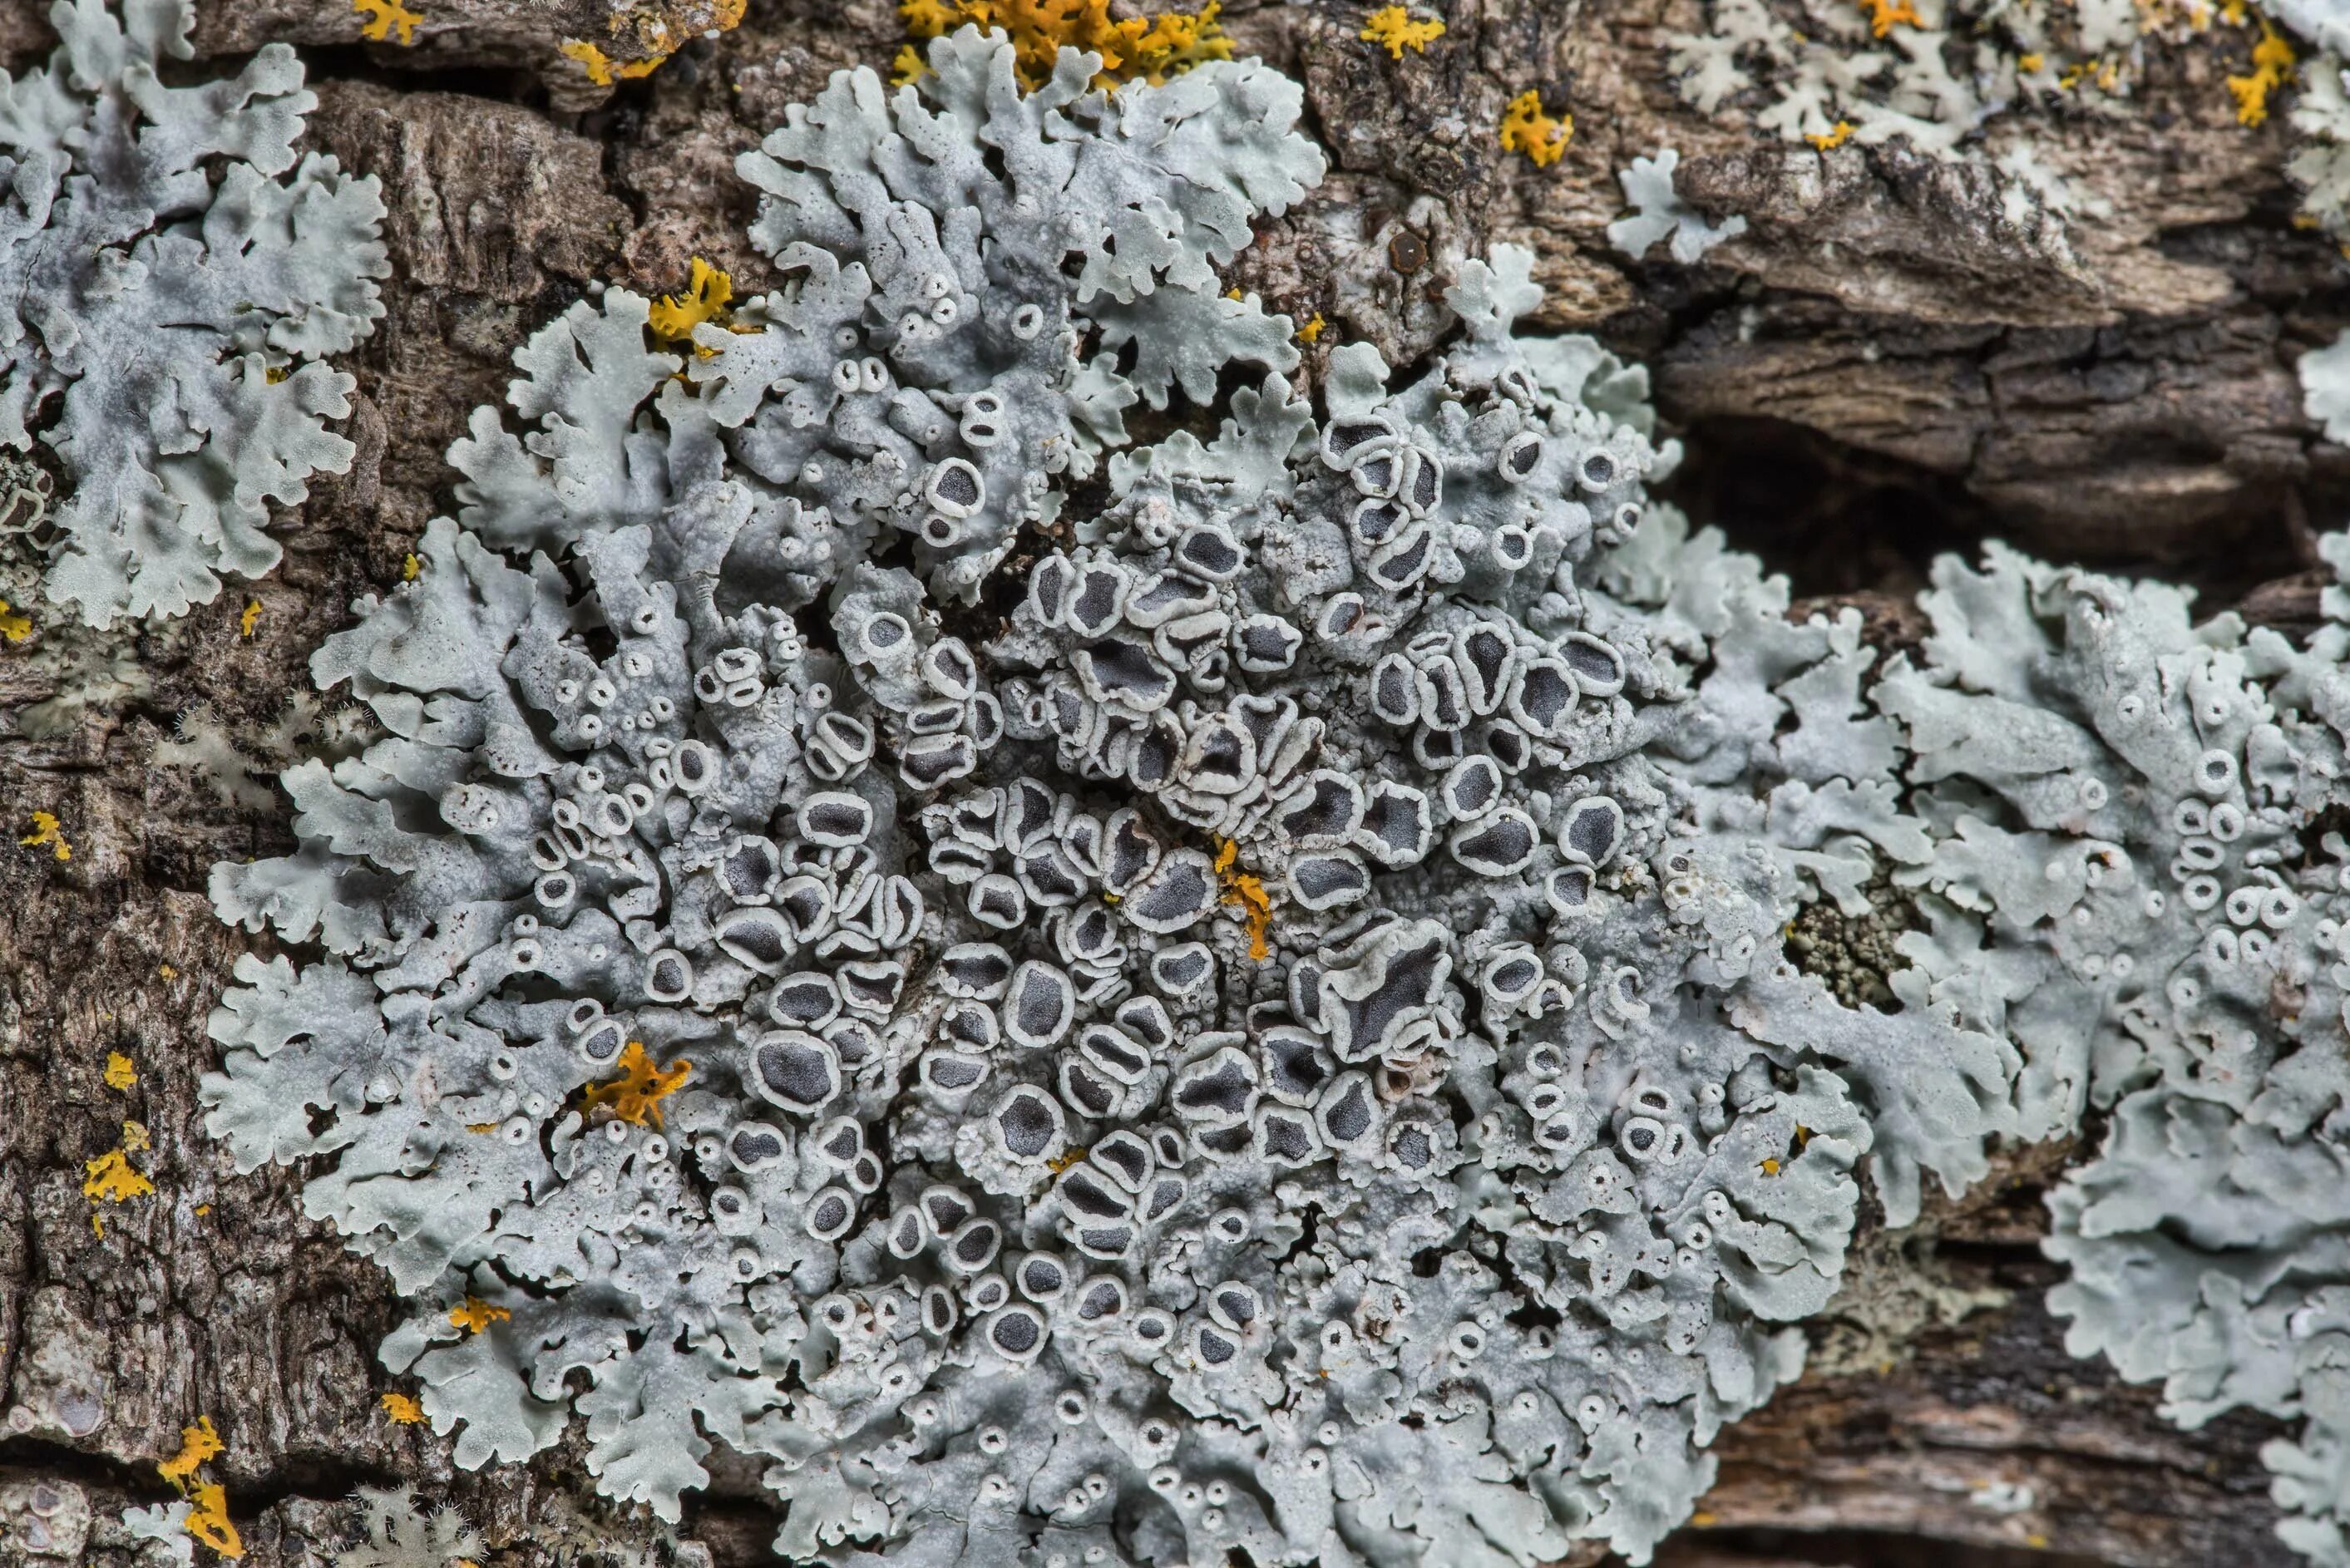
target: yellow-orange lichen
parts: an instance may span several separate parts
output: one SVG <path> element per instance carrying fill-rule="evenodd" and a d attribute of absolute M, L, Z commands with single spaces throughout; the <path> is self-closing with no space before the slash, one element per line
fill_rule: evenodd
<path fill-rule="evenodd" d="M 130 1164 L 126 1151 L 117 1148 L 85 1163 L 86 1179 L 82 1188 L 85 1196 L 119 1204 L 130 1199 L 151 1195 L 154 1189 L 151 1181 Z"/>
<path fill-rule="evenodd" d="M 511 1320 L 511 1313 L 508 1309 L 489 1303 L 469 1294 L 461 1305 L 449 1313 L 448 1319 L 451 1324 L 471 1334 L 478 1334 L 494 1323 Z"/>
<path fill-rule="evenodd" d="M 63 834 L 58 817 L 50 812 L 36 810 L 31 814 L 33 833 L 19 839 L 20 846 L 31 847 L 50 846 L 56 860 L 62 862 L 70 861 L 73 854 L 72 847 Z"/>
<path fill-rule="evenodd" d="M 2269 96 L 2291 80 L 2295 62 L 2291 46 L 2264 17 L 2260 22 L 2262 36 L 2252 49 L 2251 75 L 2228 77 L 2227 85 L 2236 100 L 2238 123 L 2246 127 L 2257 127 L 2267 119 Z"/>
<path fill-rule="evenodd" d="M 227 1514 L 224 1489 L 215 1482 L 196 1486 L 189 1494 L 192 1506 L 183 1524 L 188 1533 L 221 1555 L 232 1559 L 241 1558 L 244 1552 L 240 1536 Z"/>
<path fill-rule="evenodd" d="M 352 9 L 368 19 L 361 26 L 361 36 L 369 41 L 386 42 L 396 30 L 398 45 L 411 45 L 413 27 L 425 19 L 421 14 L 409 10 L 398 0 L 353 0 Z"/>
<path fill-rule="evenodd" d="M 1219 5 L 1211 0 L 1196 13 L 1170 12 L 1128 18 L 1111 17 L 1107 0 L 901 0 L 899 10 L 910 36 L 918 40 L 933 39 L 970 24 L 1003 32 L 1014 47 L 1015 69 L 1023 84 L 1033 90 L 1051 78 L 1063 47 L 1095 54 L 1102 60 L 1095 83 L 1105 88 L 1137 78 L 1156 83 L 1209 59 L 1230 59 L 1231 47 L 1217 20 Z M 896 63 L 899 79 L 910 80 L 922 69 L 920 55 L 901 51 Z"/>
<path fill-rule="evenodd" d="M 663 296 L 650 306 L 648 325 L 655 337 L 671 344 L 691 342 L 693 328 L 705 322 L 724 322 L 733 296 L 730 275 L 697 255 L 691 259 L 688 288 L 683 293 Z M 715 351 L 696 347 L 695 353 L 705 358 Z"/>
<path fill-rule="evenodd" d="M 1538 91 L 1530 88 L 1507 105 L 1497 130 L 1500 145 L 1506 151 L 1522 152 L 1539 168 L 1557 161 L 1573 139 L 1574 125 L 1571 114 L 1554 118 L 1544 111 Z"/>
<path fill-rule="evenodd" d="M 1896 25 L 1905 23 L 1913 26 L 1922 26 L 1922 21 L 1910 0 L 1856 0 L 1859 6 L 1867 15 L 1873 37 L 1881 39 L 1887 36 Z"/>
<path fill-rule="evenodd" d="M 691 1063 L 681 1058 L 665 1068 L 657 1066 L 639 1042 L 629 1041 L 619 1057 L 618 1076 L 588 1087 L 582 1106 L 591 1120 L 610 1119 L 659 1128 L 662 1124 L 658 1102 L 683 1085 L 691 1072 Z"/>
<path fill-rule="evenodd" d="M 1222 901 L 1242 908 L 1249 940 L 1251 960 L 1262 962 L 1269 954 L 1267 937 L 1271 918 L 1270 899 L 1259 878 L 1236 868 L 1238 845 L 1229 840 L 1220 840 L 1214 868 L 1223 888 Z"/>
<path fill-rule="evenodd" d="M 177 1490 L 185 1493 L 198 1466 L 224 1451 L 224 1447 L 208 1416 L 200 1416 L 196 1424 L 182 1428 L 182 1446 L 174 1458 L 157 1463 L 159 1473 Z"/>
<path fill-rule="evenodd" d="M 1358 36 L 1386 47 L 1393 59 L 1400 60 L 1406 50 L 1423 54 L 1428 45 L 1445 34 L 1446 25 L 1441 19 L 1414 20 L 1404 5 L 1390 5 L 1372 14 Z"/>

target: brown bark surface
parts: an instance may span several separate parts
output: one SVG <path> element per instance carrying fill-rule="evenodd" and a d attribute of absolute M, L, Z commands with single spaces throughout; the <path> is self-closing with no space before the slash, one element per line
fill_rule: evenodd
<path fill-rule="evenodd" d="M 751 1463 L 731 1467 L 673 1533 L 598 1502 L 573 1449 L 478 1474 L 453 1470 L 446 1441 L 386 1418 L 373 1347 L 396 1316 L 387 1280 L 301 1214 L 298 1171 L 238 1178 L 202 1130 L 195 1087 L 214 1056 L 203 1026 L 236 955 L 266 945 L 214 921 L 203 893 L 211 863 L 287 848 L 286 808 L 267 776 L 333 722 L 333 705 L 300 707 L 308 654 L 359 596 L 389 587 L 427 519 L 451 504 L 443 452 L 472 407 L 501 395 L 512 348 L 596 279 L 674 291 L 698 254 L 761 286 L 731 161 L 841 65 L 887 65 L 902 35 L 885 0 L 754 0 L 744 24 L 611 93 L 590 89 L 556 46 L 601 26 L 608 0 L 426 0 L 412 47 L 363 44 L 348 0 L 200 0 L 197 70 L 278 38 L 301 47 L 321 100 L 310 140 L 383 182 L 394 274 L 377 336 L 355 356 L 357 464 L 281 520 L 282 569 L 162 630 L 92 634 L 53 623 L 0 655 L 0 801 L 16 837 L 36 808 L 57 814 L 74 853 L 0 847 L 0 1563 L 130 1563 L 120 1511 L 172 1496 L 154 1469 L 202 1414 L 227 1444 L 215 1464 L 255 1568 L 308 1563 L 350 1538 L 353 1487 L 407 1483 L 484 1532 L 491 1568 L 641 1553 L 691 1564 L 764 1562 L 773 1521 Z M 2350 319 L 2334 246 L 2292 224 L 2282 125 L 2240 129 L 2220 78 L 2242 67 L 2241 34 L 2150 50 L 2141 96 L 2117 115 L 1995 121 L 2112 208 L 2093 223 L 2005 223 L 1996 177 L 1898 151 L 1793 149 L 1679 104 L 1666 78 L 1664 36 L 1702 24 L 1701 0 L 1439 0 L 1450 31 L 1428 54 L 1394 62 L 1356 36 L 1368 5 L 1229 4 L 1231 34 L 1303 79 L 1334 173 L 1308 205 L 1266 228 L 1235 271 L 1269 303 L 1408 359 L 1445 328 L 1437 292 L 1459 260 L 1502 238 L 1536 245 L 1553 326 L 1589 330 L 1653 368 L 1659 413 L 1691 452 L 1673 493 L 1814 595 L 1858 597 L 1888 639 L 1916 635 L 1903 601 L 1933 553 L 1998 535 L 2048 556 L 2160 573 L 2286 627 L 2313 617 L 2311 531 L 2340 519 L 2350 462 L 2303 418 L 2292 359 Z M 2282 1565 L 2257 1449 L 2276 1425 L 2244 1416 L 2182 1435 L 2100 1364 L 2073 1361 L 2044 1309 L 2040 1192 L 2065 1150 L 2011 1150 L 1992 1183 L 1901 1235 L 1867 1234 L 1804 1382 L 1720 1439 L 1721 1484 L 1659 1560 L 1679 1568 Z M 1682 151 L 1684 193 L 1751 226 L 1697 268 L 1627 262 L 1606 244 L 1620 166 L 1664 145 Z M 1501 106 L 1530 86 L 1577 122 L 1565 159 L 1542 171 L 1495 146 Z M 119 1146 L 126 1119 L 147 1129 L 153 1196 L 99 1207 L 82 1193 L 85 1163 Z M 37 0 L 0 0 L 0 67 L 22 68 L 49 47 Z M 240 746 L 255 774 L 156 762 L 181 729 Z M 134 1085 L 107 1085 L 109 1053 L 136 1064 Z"/>

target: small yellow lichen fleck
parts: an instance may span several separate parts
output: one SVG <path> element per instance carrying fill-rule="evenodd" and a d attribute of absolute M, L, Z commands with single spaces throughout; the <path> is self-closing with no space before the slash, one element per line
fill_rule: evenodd
<path fill-rule="evenodd" d="M 470 1334 L 478 1334 L 493 1323 L 511 1320 L 511 1314 L 508 1309 L 485 1303 L 479 1299 L 469 1295 L 461 1307 L 452 1310 L 448 1315 L 448 1322 Z"/>
<path fill-rule="evenodd" d="M 465 1129 L 469 1134 L 483 1135 L 495 1133 L 500 1124 L 494 1121 L 471 1124 L 466 1124 Z"/>
<path fill-rule="evenodd" d="M 415 581 L 421 574 L 421 565 L 420 557 L 411 552 L 404 556 L 402 566 L 402 581 Z"/>
<path fill-rule="evenodd" d="M 1770 1176 L 1774 1176 L 1778 1174 L 1781 1168 L 1779 1161 L 1775 1158 L 1767 1158 L 1762 1162 L 1761 1168 L 1763 1174 Z"/>
<path fill-rule="evenodd" d="M 361 36 L 369 41 L 384 42 L 397 30 L 397 42 L 402 46 L 412 45 L 412 28 L 424 19 L 421 14 L 406 9 L 400 0 L 353 0 L 352 10 L 369 18 L 361 26 Z"/>
<path fill-rule="evenodd" d="M 256 597 L 250 600 L 239 616 L 239 631 L 242 638 L 250 640 L 254 636 L 263 611 L 262 603 Z"/>
<path fill-rule="evenodd" d="M 689 341 L 696 326 L 705 322 L 724 322 L 732 297 L 731 277 L 697 255 L 691 258 L 688 288 L 684 293 L 661 296 L 649 307 L 649 327 L 656 337 L 671 343 Z M 696 354 L 706 358 L 715 351 L 697 347 Z"/>
<path fill-rule="evenodd" d="M 1916 26 L 1923 25 L 1910 0 L 1857 0 L 1860 8 L 1867 13 L 1873 36 L 1880 39 L 1886 37 L 1897 24 L 1905 23 Z"/>
<path fill-rule="evenodd" d="M 197 1204 L 193 1211 L 198 1217 L 208 1216 L 212 1210 L 212 1205 L 208 1203 Z"/>
<path fill-rule="evenodd" d="M 1849 140 L 1856 128 L 1849 120 L 1840 120 L 1829 132 L 1818 135 L 1809 135 L 1804 138 L 1816 151 L 1824 152 L 1840 146 Z"/>
<path fill-rule="evenodd" d="M 153 1192 L 152 1182 L 130 1165 L 126 1152 L 117 1148 L 86 1163 L 86 1178 L 82 1189 L 86 1196 L 120 1204 L 132 1198 L 148 1196 Z"/>
<path fill-rule="evenodd" d="M 239 1534 L 227 1515 L 224 1489 L 218 1484 L 209 1483 L 196 1487 L 191 1495 L 192 1506 L 183 1523 L 188 1532 L 225 1558 L 240 1559 L 244 1552 Z"/>
<path fill-rule="evenodd" d="M 2044 1534 L 2034 1532 L 2026 1536 L 2024 1542 L 2029 1548 L 2035 1550 L 2044 1550 L 2049 1544 L 2049 1538 Z"/>
<path fill-rule="evenodd" d="M 1252 961 L 1263 961 L 1269 954 L 1267 937 L 1271 918 L 1270 899 L 1259 877 L 1235 869 L 1238 844 L 1229 840 L 1219 840 L 1219 852 L 1213 867 L 1223 886 L 1222 901 L 1243 908 Z"/>
<path fill-rule="evenodd" d="M 134 1120 L 125 1120 L 121 1138 L 121 1147 L 127 1153 L 143 1152 L 151 1147 L 151 1135 L 143 1124 Z"/>
<path fill-rule="evenodd" d="M 414 1425 L 423 1423 L 425 1416 L 417 1399 L 411 1396 L 396 1392 L 386 1392 L 380 1397 L 381 1407 L 393 1422 L 403 1425 Z"/>
<path fill-rule="evenodd" d="M 161 978 L 167 981 L 175 980 L 178 976 L 179 972 L 173 965 L 167 962 L 159 965 L 157 973 Z"/>
<path fill-rule="evenodd" d="M 28 616 L 13 610 L 9 601 L 0 597 L 0 638 L 11 643 L 22 642 L 31 636 L 32 624 Z"/>
<path fill-rule="evenodd" d="M 1089 1147 L 1075 1147 L 1046 1162 L 1049 1170 L 1056 1176 L 1065 1172 L 1084 1159 L 1089 1153 Z"/>
<path fill-rule="evenodd" d="M 1523 152 L 1539 168 L 1557 161 L 1572 140 L 1574 127 L 1571 114 L 1553 119 L 1543 110 L 1538 91 L 1530 88 L 1509 103 L 1498 128 L 1498 141 L 1504 150 Z"/>
<path fill-rule="evenodd" d="M 202 1463 L 224 1452 L 224 1447 L 208 1416 L 200 1416 L 197 1424 L 182 1428 L 182 1447 L 175 1458 L 158 1463 L 159 1473 L 184 1494 L 195 1470 Z"/>
<path fill-rule="evenodd" d="M 618 1077 L 588 1087 L 582 1107 L 593 1120 L 598 1112 L 608 1113 L 611 1119 L 659 1128 L 663 1125 L 658 1102 L 683 1085 L 691 1072 L 690 1062 L 677 1060 L 665 1068 L 658 1067 L 639 1041 L 629 1041 L 619 1059 Z"/>
<path fill-rule="evenodd" d="M 920 51 L 913 45 L 910 43 L 900 46 L 892 62 L 891 82 L 893 86 L 907 86 L 919 79 L 927 70 L 927 64 Z"/>
<path fill-rule="evenodd" d="M 2291 46 L 2265 18 L 2260 20 L 2262 34 L 2251 53 L 2252 72 L 2250 76 L 2228 78 L 2227 84 L 2237 103 L 2237 119 L 2241 126 L 2256 127 L 2264 122 L 2268 114 L 2267 101 L 2272 92 L 2290 81 L 2295 60 Z"/>
<path fill-rule="evenodd" d="M 1441 19 L 1414 21 L 1404 5 L 1390 5 L 1370 15 L 1358 37 L 1385 46 L 1393 59 L 1400 60 L 1407 47 L 1415 53 L 1424 53 L 1427 45 L 1444 35 L 1447 26 Z"/>
<path fill-rule="evenodd" d="M 127 1091 L 135 1085 L 138 1080 L 136 1065 L 128 1055 L 119 1051 L 109 1054 L 104 1072 L 104 1081 L 107 1086 L 117 1091 Z"/>
<path fill-rule="evenodd" d="M 2036 74 L 2042 70 L 2044 63 L 2044 57 L 2042 54 L 2034 52 L 2020 56 L 2017 62 L 2020 69 L 2026 74 Z"/>
<path fill-rule="evenodd" d="M 1295 335 L 1298 340 L 1309 344 L 1316 343 L 1326 326 L 1325 318 L 1317 312 L 1297 329 Z"/>
<path fill-rule="evenodd" d="M 1691 1514 L 1689 1521 L 1693 1527 L 1703 1528 L 1711 1527 L 1718 1521 L 1718 1515 L 1705 1511 L 1699 1511 Z"/>
<path fill-rule="evenodd" d="M 70 861 L 73 852 L 70 845 L 62 833 L 59 819 L 52 813 L 36 810 L 30 817 L 34 832 L 19 839 L 20 846 L 31 847 L 50 846 L 55 858 L 60 862 Z"/>

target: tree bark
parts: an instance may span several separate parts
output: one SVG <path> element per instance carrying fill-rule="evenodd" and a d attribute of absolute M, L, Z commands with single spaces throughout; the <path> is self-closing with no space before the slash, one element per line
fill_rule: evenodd
<path fill-rule="evenodd" d="M 661 1562 L 764 1562 L 774 1521 L 750 1461 L 727 1465 L 673 1533 L 599 1501 L 568 1443 L 525 1466 L 457 1471 L 447 1442 L 386 1417 L 373 1351 L 398 1309 L 385 1277 L 301 1214 L 299 1171 L 238 1177 L 201 1127 L 196 1083 L 215 1059 L 203 1025 L 237 955 L 271 947 L 214 920 L 203 893 L 210 865 L 291 846 L 273 771 L 335 722 L 336 701 L 307 702 L 307 658 L 359 595 L 387 590 L 427 520 L 452 504 L 444 452 L 473 407 L 501 397 L 513 348 L 597 279 L 671 292 L 697 254 L 762 286 L 732 160 L 843 65 L 887 65 L 903 34 L 882 0 L 757 0 L 743 25 L 610 93 L 588 88 L 556 45 L 601 26 L 606 0 L 426 0 L 412 47 L 364 44 L 347 0 L 201 0 L 197 71 L 278 38 L 300 47 L 320 99 L 309 141 L 383 182 L 393 274 L 378 334 L 357 355 L 356 464 L 280 519 L 282 569 L 162 629 L 90 634 L 44 616 L 32 639 L 0 653 L 0 799 L 17 836 L 35 809 L 57 815 L 73 854 L 8 845 L 0 856 L 0 1563 L 133 1562 L 120 1511 L 173 1496 L 154 1468 L 203 1415 L 226 1442 L 215 1462 L 254 1568 L 308 1563 L 351 1536 L 354 1486 L 406 1484 L 483 1531 L 495 1568 L 650 1548 Z M 1660 418 L 1690 453 L 1670 493 L 1813 596 L 1863 603 L 1887 640 L 1917 635 L 1906 601 L 1933 555 L 1996 535 L 2044 556 L 2157 573 L 2289 628 L 2314 618 L 2312 526 L 2341 515 L 2350 462 L 2303 417 L 2292 360 L 2350 320 L 2334 246 L 2292 225 L 2284 126 L 2238 127 L 2223 82 L 2241 43 L 2150 44 L 2139 97 L 2113 116 L 1995 120 L 1992 151 L 2026 140 L 2106 216 L 2007 222 L 1998 176 L 1897 150 L 1811 151 L 1680 104 L 1666 75 L 1666 36 L 1703 25 L 1700 0 L 1441 0 L 1441 42 L 1398 62 L 1356 37 L 1367 5 L 1231 3 L 1228 31 L 1301 79 L 1334 172 L 1308 204 L 1263 230 L 1235 272 L 1276 307 L 1408 360 L 1445 330 L 1439 290 L 1459 261 L 1504 239 L 1536 246 L 1549 327 L 1589 331 L 1652 369 Z M 2010 1149 L 1991 1182 L 1898 1234 L 1869 1229 L 1802 1383 L 1720 1438 L 1721 1482 L 1659 1560 L 1681 1567 L 2288 1564 L 2256 1452 L 2278 1424 L 2244 1415 L 2183 1435 L 2100 1363 L 2073 1361 L 2044 1306 L 2042 1192 L 2067 1149 Z M 1696 267 L 1630 263 L 1606 244 L 1621 166 L 1666 145 L 1681 151 L 1683 194 L 1750 227 Z M 1576 119 L 1565 158 L 1542 170 L 1495 144 L 1503 104 L 1530 86 Z M 87 1162 L 120 1145 L 126 1120 L 146 1128 L 151 1197 L 97 1205 L 81 1191 Z M 0 66 L 20 71 L 51 46 L 36 0 L 0 0 Z M 138 1078 L 109 1086 L 116 1052 Z"/>

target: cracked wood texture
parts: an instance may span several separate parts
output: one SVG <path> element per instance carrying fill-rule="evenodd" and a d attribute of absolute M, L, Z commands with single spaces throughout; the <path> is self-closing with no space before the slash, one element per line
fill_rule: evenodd
<path fill-rule="evenodd" d="M 0 657 L 0 798 L 21 834 L 36 808 L 58 815 L 73 857 L 9 845 L 0 859 L 0 1563 L 131 1563 L 121 1510 L 172 1497 L 155 1468 L 204 1415 L 226 1445 L 213 1465 L 255 1568 L 314 1564 L 354 1535 L 353 1487 L 405 1483 L 483 1532 L 489 1568 L 584 1559 L 728 1565 L 766 1561 L 773 1521 L 752 1461 L 727 1463 L 673 1532 L 596 1501 L 575 1448 L 478 1474 L 454 1469 L 446 1441 L 389 1418 L 372 1349 L 396 1316 L 388 1282 L 301 1213 L 297 1172 L 236 1177 L 200 1128 L 195 1085 L 213 1060 L 203 1024 L 236 955 L 265 945 L 213 920 L 203 892 L 211 863 L 288 848 L 286 807 L 266 775 L 317 728 L 304 665 L 357 596 L 389 587 L 427 519 L 451 504 L 444 452 L 472 406 L 499 398 L 514 347 L 598 278 L 674 291 L 697 253 L 763 286 L 731 161 L 839 66 L 888 63 L 902 34 L 884 0 L 754 0 L 742 25 L 610 93 L 589 87 L 557 43 L 598 35 L 613 0 L 424 0 L 411 47 L 365 44 L 347 0 L 198 0 L 197 71 L 278 38 L 302 49 L 320 99 L 310 141 L 383 181 L 392 264 L 385 320 L 356 357 L 355 469 L 280 521 L 283 568 L 172 627 L 99 639 L 48 622 Z M 2221 78 L 2242 67 L 2241 33 L 2149 50 L 2138 98 L 2114 116 L 1994 120 L 1992 151 L 2021 140 L 2111 213 L 2089 225 L 2003 223 L 1995 176 L 1896 150 L 1791 148 L 1678 103 L 1666 78 L 1666 36 L 1702 25 L 1701 0 L 1440 0 L 1444 38 L 1399 62 L 1356 36 L 1369 5 L 1229 3 L 1230 34 L 1302 79 L 1333 176 L 1239 260 L 1234 278 L 1295 315 L 1408 360 L 1445 329 L 1438 291 L 1458 261 L 1503 238 L 1537 247 L 1551 326 L 1588 330 L 1653 368 L 1661 418 L 1690 448 L 1674 497 L 1792 576 L 1797 594 L 1864 604 L 1875 636 L 1915 638 L 1906 599 L 1932 554 L 1998 535 L 2043 556 L 2162 574 L 2288 628 L 2314 618 L 2312 527 L 2341 518 L 2350 463 L 2302 418 L 2292 359 L 2350 319 L 2333 247 L 2292 225 L 2282 125 L 2240 129 Z M 2041 1193 L 2066 1149 L 2010 1150 L 1986 1187 L 1902 1234 L 1866 1233 L 1804 1381 L 1720 1438 L 1721 1483 L 1659 1560 L 1678 1568 L 2285 1565 L 2256 1451 L 2277 1425 L 2243 1415 L 2182 1435 L 2100 1364 L 2070 1360 L 2044 1308 Z M 1606 245 L 1620 166 L 1665 145 L 1681 150 L 1683 193 L 1750 226 L 1696 268 L 1627 263 Z M 1494 144 L 1502 105 L 1530 86 L 1577 123 L 1564 160 L 1541 171 Z M 152 1196 L 99 1205 L 82 1193 L 86 1163 L 121 1145 L 127 1120 L 143 1127 Z M 50 47 L 39 0 L 0 0 L 0 66 L 18 70 Z M 181 727 L 242 745 L 259 776 L 157 762 Z M 36 1482 L 66 1501 L 29 1529 Z"/>

